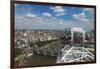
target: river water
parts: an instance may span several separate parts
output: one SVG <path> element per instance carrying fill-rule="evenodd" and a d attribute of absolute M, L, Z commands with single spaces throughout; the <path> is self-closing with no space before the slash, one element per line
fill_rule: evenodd
<path fill-rule="evenodd" d="M 33 65 L 31 66 L 42 65 L 48 65 L 55 64 L 56 63 L 56 59 L 58 58 L 49 56 L 38 55 L 33 55 L 29 57 L 24 60 L 25 61 L 27 61 L 23 64 L 26 66 L 30 66 Z"/>

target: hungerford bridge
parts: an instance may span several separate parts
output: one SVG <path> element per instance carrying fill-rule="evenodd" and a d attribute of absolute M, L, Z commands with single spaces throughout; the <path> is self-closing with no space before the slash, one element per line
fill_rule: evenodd
<path fill-rule="evenodd" d="M 80 62 L 93 61 L 94 59 L 94 55 L 90 52 L 84 47 L 85 35 L 85 30 L 79 27 L 74 27 L 72 28 L 71 29 L 71 41 L 72 45 L 70 48 L 70 45 L 65 45 L 65 46 L 61 51 L 57 58 L 56 64 L 57 63 L 67 63 L 76 62 Z M 75 33 L 77 33 L 81 34 L 82 38 L 80 41 L 82 42 L 79 43 L 75 43 L 74 38 L 75 40 Z M 78 36 L 78 35 L 77 34 L 77 36 Z"/>

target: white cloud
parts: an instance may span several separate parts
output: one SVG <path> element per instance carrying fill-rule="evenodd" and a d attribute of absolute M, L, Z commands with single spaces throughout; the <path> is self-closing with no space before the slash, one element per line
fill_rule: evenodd
<path fill-rule="evenodd" d="M 59 20 L 59 24 L 61 25 L 65 25 L 64 22 L 64 20 Z"/>
<path fill-rule="evenodd" d="M 63 20 L 59 20 L 53 17 L 49 18 L 44 17 L 40 16 L 37 15 L 37 17 L 35 14 L 35 18 L 33 14 L 26 13 L 28 14 L 20 15 L 16 15 L 15 18 L 15 28 L 18 29 L 63 29 L 65 26 L 65 24 Z"/>
<path fill-rule="evenodd" d="M 85 12 L 80 12 L 82 13 L 76 14 L 73 15 L 74 19 L 81 21 L 88 21 L 88 18 L 87 20 Z"/>
<path fill-rule="evenodd" d="M 41 16 L 39 16 L 35 14 L 35 15 L 30 13 L 30 15 L 28 12 L 27 14 L 21 15 L 16 15 L 15 18 L 15 28 L 18 29 L 54 29 L 63 30 L 67 27 L 83 27 L 84 29 L 84 27 L 88 28 L 92 28 L 95 26 L 91 24 L 94 24 L 91 22 L 84 22 L 84 24 L 80 22 L 78 22 L 78 20 L 75 21 L 77 22 L 73 21 L 62 20 L 52 17 L 48 18 Z M 74 16 L 76 19 L 79 19 L 78 16 L 80 16 L 82 18 L 86 18 L 85 14 L 83 13 L 78 14 L 77 15 L 75 14 Z"/>
<path fill-rule="evenodd" d="M 84 8 L 83 11 L 93 12 L 95 10 L 92 8 Z"/>
<path fill-rule="evenodd" d="M 51 17 L 52 15 L 49 13 L 43 13 L 42 12 L 43 16 Z"/>
<path fill-rule="evenodd" d="M 52 7 L 50 8 L 54 10 L 54 12 L 64 12 L 64 8 L 63 10 L 62 6 L 54 6 L 56 7 Z"/>
<path fill-rule="evenodd" d="M 57 13 L 56 16 L 61 16 L 65 14 L 64 12 L 59 12 L 61 13 Z"/>
<path fill-rule="evenodd" d="M 94 8 L 83 8 L 84 13 L 85 12 L 89 12 L 87 13 L 94 15 Z"/>
<path fill-rule="evenodd" d="M 84 13 L 86 12 L 82 12 L 78 14 L 74 14 L 73 16 L 75 20 L 76 18 L 76 22 L 79 22 L 76 24 L 80 24 L 78 25 L 84 28 L 93 29 L 94 29 L 94 24 L 93 20 L 87 18 L 86 14 Z"/>
<path fill-rule="evenodd" d="M 26 14 L 25 15 L 25 16 L 30 17 L 36 17 L 36 15 L 34 14 L 28 13 Z"/>
<path fill-rule="evenodd" d="M 57 13 L 54 15 L 58 16 L 61 16 L 65 14 L 64 11 L 65 13 L 65 11 L 62 6 L 57 6 L 49 8 L 53 10 L 53 12 Z"/>

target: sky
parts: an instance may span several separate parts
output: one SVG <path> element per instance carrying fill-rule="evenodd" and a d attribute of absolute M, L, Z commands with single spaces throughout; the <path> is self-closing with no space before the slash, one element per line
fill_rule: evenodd
<path fill-rule="evenodd" d="M 48 30 L 46 29 L 51 30 L 64 30 L 65 28 L 72 27 L 80 27 L 88 29 L 94 29 L 94 8 L 77 7 L 61 6 L 44 5 L 40 5 L 26 4 L 15 4 L 15 29 L 44 29 Z"/>

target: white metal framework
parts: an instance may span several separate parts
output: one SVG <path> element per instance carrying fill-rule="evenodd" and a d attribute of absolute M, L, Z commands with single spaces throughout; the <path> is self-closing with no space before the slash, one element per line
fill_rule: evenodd
<path fill-rule="evenodd" d="M 78 62 L 82 62 L 93 61 L 94 59 L 94 55 L 85 48 L 84 47 L 85 34 L 85 30 L 81 28 L 71 28 L 71 40 L 72 46 L 68 45 L 65 45 L 65 46 L 61 51 L 57 58 L 57 62 L 55 63 L 65 63 Z M 84 42 L 81 42 L 81 46 L 76 46 L 74 45 L 78 43 L 75 43 L 73 39 L 74 39 L 74 33 L 77 32 L 82 33 L 82 39 L 83 37 L 82 41 Z"/>
<path fill-rule="evenodd" d="M 72 28 L 71 29 L 71 40 L 72 46 L 75 44 L 73 38 L 74 40 L 74 33 L 77 32 L 82 34 L 83 39 L 82 40 L 82 44 L 81 42 L 82 46 L 84 46 L 85 36 L 85 30 L 79 27 L 74 27 Z"/>

